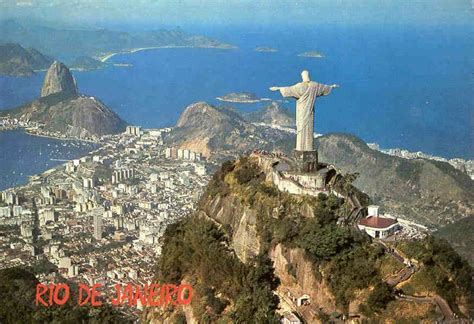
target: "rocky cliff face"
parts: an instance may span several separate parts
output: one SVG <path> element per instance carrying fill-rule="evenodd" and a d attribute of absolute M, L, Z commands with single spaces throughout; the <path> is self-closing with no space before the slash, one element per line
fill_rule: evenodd
<path fill-rule="evenodd" d="M 196 321 L 251 322 L 255 318 L 270 318 L 278 307 L 268 296 L 278 296 L 281 311 L 291 310 L 308 323 L 329 323 L 331 314 L 340 313 L 357 318 L 396 322 L 406 320 L 423 321 L 438 316 L 433 306 L 421 312 L 424 304 L 409 303 L 410 310 L 402 313 L 397 310 L 407 307 L 406 301 L 395 300 L 394 292 L 388 285 L 385 279 L 395 276 L 404 265 L 363 234 L 353 228 L 336 224 L 337 220 L 347 212 L 345 202 L 335 196 L 323 197 L 298 196 L 280 192 L 265 181 L 266 175 L 253 158 L 244 157 L 235 162 L 224 163 L 222 167 L 214 176 L 200 202 L 196 214 L 167 229 L 164 238 L 163 252 L 158 263 L 158 279 L 191 282 L 195 288 L 195 299 L 187 309 L 179 308 L 166 312 L 150 309 L 145 312 L 144 320 L 165 324 L 179 315 Z M 436 281 L 433 276 L 451 280 L 454 284 L 439 291 L 446 296 L 466 296 L 465 273 L 469 273 L 469 269 L 450 248 L 440 243 L 443 248 L 435 249 L 441 255 L 433 257 L 434 267 L 431 262 L 421 266 L 432 270 L 418 272 L 416 276 L 426 276 L 423 282 L 415 281 L 405 293 L 415 294 L 428 291 L 433 294 L 436 289 L 426 283 Z M 406 243 L 414 251 L 436 243 L 411 241 Z M 309 298 L 309 304 L 298 305 L 298 298 Z M 460 268 L 450 269 L 448 264 L 459 264 Z M 455 307 L 456 297 L 449 300 Z"/>
<path fill-rule="evenodd" d="M 61 62 L 55 61 L 50 67 L 47 72 L 45 77 L 41 91 L 41 97 L 45 97 L 52 94 L 61 93 L 73 96 L 77 95 L 78 93 L 76 82 L 74 78 L 67 67 Z"/>
<path fill-rule="evenodd" d="M 309 261 L 306 253 L 303 249 L 286 247 L 282 244 L 278 244 L 269 251 L 270 258 L 274 261 L 275 274 L 281 279 L 281 286 L 280 290 L 283 292 L 290 292 L 292 296 L 298 296 L 309 295 L 311 301 L 324 309 L 324 312 L 329 314 L 336 311 L 336 301 L 327 284 L 320 278 L 324 276 L 314 264 Z M 319 278 L 315 277 L 318 273 Z"/>
<path fill-rule="evenodd" d="M 239 197 L 231 195 L 226 197 L 217 196 L 213 199 L 206 199 L 198 216 L 210 219 L 228 228 L 231 236 L 232 247 L 239 259 L 243 262 L 247 262 L 252 258 L 258 255 L 261 247 L 257 227 L 256 211 L 249 208 L 242 204 Z"/>
<path fill-rule="evenodd" d="M 273 263 L 275 275 L 280 279 L 280 285 L 277 291 L 283 298 L 300 297 L 304 295 L 309 295 L 312 303 L 316 304 L 329 314 L 337 310 L 336 301 L 327 284 L 322 279 L 323 275 L 320 269 L 311 262 L 305 249 L 288 247 L 283 244 L 279 243 L 270 248 L 267 253 Z M 243 203 L 237 195 L 229 195 L 225 197 L 216 196 L 212 199 L 206 199 L 199 216 L 205 218 L 210 219 L 226 229 L 231 237 L 230 240 L 232 249 L 242 262 L 248 263 L 261 253 L 265 253 L 262 248 L 262 234 L 259 230 L 258 218 L 257 213 L 262 212 Z M 300 211 L 304 217 L 312 217 L 313 212 L 310 206 L 303 204 Z M 317 316 L 308 312 L 306 320 L 317 321 Z"/>

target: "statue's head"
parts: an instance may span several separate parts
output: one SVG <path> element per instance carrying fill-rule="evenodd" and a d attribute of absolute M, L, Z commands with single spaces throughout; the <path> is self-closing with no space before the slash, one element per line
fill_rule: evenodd
<path fill-rule="evenodd" d="M 308 82 L 310 81 L 309 72 L 307 70 L 303 70 L 301 73 L 301 75 L 303 82 Z"/>

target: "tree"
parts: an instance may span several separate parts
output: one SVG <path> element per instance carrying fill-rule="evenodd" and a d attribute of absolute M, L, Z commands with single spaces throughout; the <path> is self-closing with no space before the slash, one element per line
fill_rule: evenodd
<path fill-rule="evenodd" d="M 393 290 L 384 282 L 378 282 L 370 294 L 367 300 L 367 304 L 370 310 L 374 312 L 379 312 L 386 308 L 387 303 L 394 299 Z"/>

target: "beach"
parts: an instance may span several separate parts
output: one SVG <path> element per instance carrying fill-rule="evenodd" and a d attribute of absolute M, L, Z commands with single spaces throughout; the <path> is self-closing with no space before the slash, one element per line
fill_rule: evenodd
<path fill-rule="evenodd" d="M 132 54 L 138 52 L 157 49 L 167 49 L 190 48 L 199 48 L 218 49 L 222 49 L 227 50 L 231 49 L 235 49 L 238 47 L 232 46 L 177 46 L 170 45 L 168 46 L 156 46 L 150 47 L 134 48 L 117 52 L 105 53 L 107 54 L 97 56 L 96 58 L 102 62 L 106 62 L 113 57 L 120 54 Z"/>

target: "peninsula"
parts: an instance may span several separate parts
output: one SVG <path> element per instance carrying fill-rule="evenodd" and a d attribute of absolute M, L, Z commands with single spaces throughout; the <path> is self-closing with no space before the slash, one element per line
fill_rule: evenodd
<path fill-rule="evenodd" d="M 237 47 L 232 45 L 223 43 L 218 43 L 212 44 L 202 43 L 204 44 L 188 45 L 173 45 L 155 46 L 136 48 L 126 49 L 116 52 L 108 52 L 97 55 L 96 59 L 104 63 L 108 61 L 111 58 L 119 54 L 129 54 L 147 50 L 162 49 L 185 48 L 199 48 L 218 49 L 225 50 L 236 49 Z"/>
<path fill-rule="evenodd" d="M 78 57 L 73 61 L 69 64 L 71 70 L 84 71 L 88 71 L 100 69 L 106 67 L 107 65 L 106 63 L 88 56 L 82 56 Z"/>
<path fill-rule="evenodd" d="M 23 46 L 32 47 L 49 55 L 65 57 L 77 57 L 86 56 L 103 59 L 115 53 L 125 53 L 152 48 L 196 47 L 203 48 L 232 49 L 236 47 L 201 35 L 195 35 L 185 32 L 180 28 L 130 32 L 101 29 L 91 29 L 93 30 L 55 28 L 45 25 L 22 22 L 15 20 L 0 21 L 0 43 L 19 43 Z"/>

